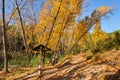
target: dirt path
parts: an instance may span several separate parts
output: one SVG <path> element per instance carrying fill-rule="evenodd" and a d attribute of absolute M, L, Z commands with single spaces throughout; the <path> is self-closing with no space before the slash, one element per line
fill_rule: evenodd
<path fill-rule="evenodd" d="M 48 68 L 43 71 L 42 75 L 41 80 L 95 80 L 93 79 L 100 80 L 102 77 L 103 79 L 101 80 L 113 80 L 115 79 L 111 79 L 115 77 L 116 77 L 117 80 L 120 80 L 120 60 L 118 57 L 120 57 L 120 51 L 113 51 L 104 53 L 105 58 L 104 56 L 103 60 L 104 59 L 103 61 L 99 60 L 97 62 L 92 59 L 90 60 L 86 60 L 85 58 L 85 54 L 80 54 L 72 56 L 64 61 L 63 63 L 54 67 Z M 24 79 L 28 79 L 33 80 L 37 77 L 33 77 L 37 75 L 37 72 L 34 73 L 24 77 Z M 110 76 L 114 76 L 111 78 L 110 77 Z M 118 74 L 119 76 L 117 76 Z M 105 56 L 106 55 L 108 56 Z"/>

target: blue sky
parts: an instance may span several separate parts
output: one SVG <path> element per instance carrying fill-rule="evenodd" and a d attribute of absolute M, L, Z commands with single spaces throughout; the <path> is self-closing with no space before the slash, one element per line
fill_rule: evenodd
<path fill-rule="evenodd" d="M 94 9 L 96 9 L 101 6 L 103 5 L 107 6 L 111 6 L 115 8 L 114 9 L 112 12 L 114 14 L 110 14 L 106 15 L 110 18 L 105 19 L 107 18 L 103 18 L 101 21 L 101 26 L 104 31 L 108 32 L 112 32 L 116 30 L 120 29 L 120 6 L 119 8 L 120 4 L 120 0 L 89 0 L 88 2 L 88 6 L 84 12 L 83 11 L 82 17 L 87 16 L 85 15 L 90 15 Z"/>

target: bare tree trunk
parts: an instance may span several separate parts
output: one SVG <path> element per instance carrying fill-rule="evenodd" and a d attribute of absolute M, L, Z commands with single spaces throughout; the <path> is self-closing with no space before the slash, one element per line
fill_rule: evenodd
<path fill-rule="evenodd" d="M 17 9 L 17 7 L 16 7 L 10 16 L 10 18 L 9 18 L 7 23 L 5 24 L 8 26 L 11 20 L 15 13 Z M 24 8 L 24 7 L 27 3 L 27 0 L 20 9 L 20 10 Z"/>
<path fill-rule="evenodd" d="M 17 8 L 20 19 L 22 32 L 23 38 L 24 43 L 26 51 L 28 62 L 29 67 L 30 65 L 30 58 L 28 52 L 28 47 L 25 35 L 25 32 L 23 23 L 20 11 L 19 6 L 17 2 L 17 0 L 15 0 L 15 1 Z"/>
<path fill-rule="evenodd" d="M 6 34 L 5 23 L 6 25 L 5 20 L 5 0 L 2 0 L 2 16 L 3 22 L 2 31 L 3 37 L 2 35 L 3 39 L 3 46 L 4 60 L 4 72 L 8 72 L 8 64 L 7 53 L 6 40 Z"/>

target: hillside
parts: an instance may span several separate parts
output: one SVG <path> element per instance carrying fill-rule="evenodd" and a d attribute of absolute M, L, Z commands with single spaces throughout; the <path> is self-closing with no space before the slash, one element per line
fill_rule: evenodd
<path fill-rule="evenodd" d="M 120 54 L 120 50 L 110 50 L 112 51 L 108 51 L 104 53 L 99 53 L 91 59 L 90 60 L 86 60 L 85 55 L 88 53 L 76 54 L 78 55 L 73 55 L 68 58 L 60 64 L 58 64 L 54 67 L 45 68 L 42 75 L 41 80 L 120 80 L 120 57 L 119 59 Z M 34 80 L 38 77 L 34 76 L 37 75 L 37 72 L 35 72 L 31 74 L 30 73 L 20 77 L 20 76 L 12 78 L 8 78 L 8 80 L 13 79 L 23 79 Z"/>

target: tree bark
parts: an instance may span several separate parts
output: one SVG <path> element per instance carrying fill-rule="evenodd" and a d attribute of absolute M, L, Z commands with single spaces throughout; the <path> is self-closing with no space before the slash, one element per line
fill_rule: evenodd
<path fill-rule="evenodd" d="M 5 18 L 5 0 L 2 0 L 2 22 L 3 20 L 2 32 L 3 36 L 2 34 L 3 42 L 3 46 L 4 60 L 4 72 L 8 72 L 8 64 L 7 53 L 6 40 L 6 30 L 5 25 L 6 27 L 5 23 L 6 25 Z"/>

